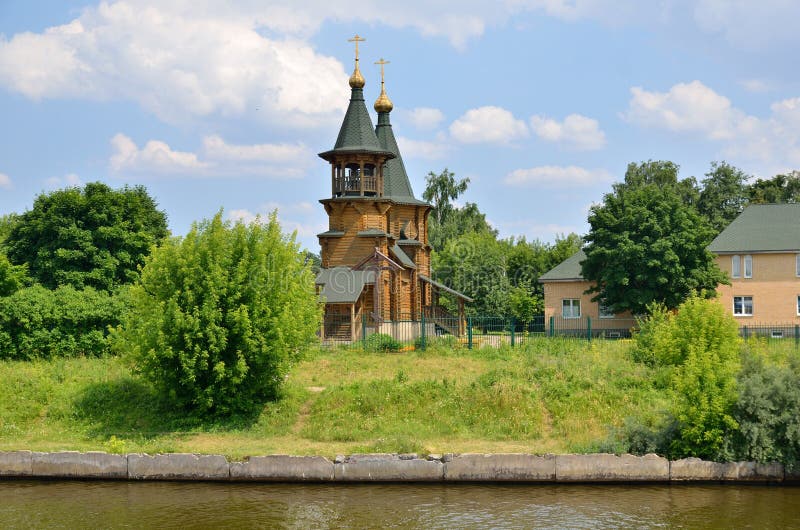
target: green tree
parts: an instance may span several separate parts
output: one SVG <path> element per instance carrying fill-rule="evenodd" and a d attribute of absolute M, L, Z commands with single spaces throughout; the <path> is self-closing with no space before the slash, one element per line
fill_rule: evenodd
<path fill-rule="evenodd" d="M 422 197 L 433 205 L 428 222 L 428 242 L 435 251 L 442 250 L 447 242 L 457 238 L 463 234 L 474 232 L 487 232 L 496 237 L 497 233 L 487 222 L 475 203 L 467 202 L 463 207 L 459 208 L 454 205 L 454 201 L 467 190 L 469 178 L 462 179 L 457 181 L 454 174 L 446 168 L 438 175 L 431 171 L 426 178 L 426 187 Z"/>
<path fill-rule="evenodd" d="M 437 280 L 473 298 L 474 302 L 466 308 L 470 314 L 503 316 L 509 313 L 508 299 L 510 288 L 506 265 L 506 255 L 504 244 L 500 242 L 490 233 L 470 232 L 447 242 L 443 250 L 432 255 L 432 266 Z M 445 300 L 445 306 L 452 311 L 456 307 Z"/>
<path fill-rule="evenodd" d="M 795 203 L 800 202 L 800 172 L 794 171 L 786 175 L 780 174 L 775 176 L 771 179 L 758 179 L 748 187 L 749 197 L 750 202 L 758 204 L 769 203 Z"/>
<path fill-rule="evenodd" d="M 320 318 L 320 309 L 314 291 L 314 278 L 294 238 L 283 236 L 274 212 L 266 223 L 224 223 L 219 212 L 212 220 L 195 225 L 185 238 L 168 240 L 147 258 L 139 282 L 131 288 L 132 307 L 115 335 L 116 348 L 131 355 L 137 369 L 175 403 L 206 417 L 250 413 L 257 410 L 265 401 L 276 397 L 291 364 L 299 358 L 304 347 L 314 340 Z"/>
<path fill-rule="evenodd" d="M 527 330 L 528 325 L 536 315 L 541 315 L 544 311 L 544 301 L 542 296 L 534 292 L 530 286 L 522 284 L 510 289 L 509 294 L 509 308 L 512 316 Z"/>
<path fill-rule="evenodd" d="M 44 286 L 54 288 L 60 285 L 71 285 L 79 289 L 88 286 L 111 292 L 116 286 L 133 282 L 138 276 L 137 268 L 142 265 L 152 246 L 163 240 L 167 234 L 166 215 L 156 207 L 155 202 L 141 186 L 114 190 L 100 182 L 87 184 L 82 188 L 70 188 L 39 195 L 30 210 L 21 215 L 11 229 L 4 244 L 9 260 L 16 265 L 27 264 L 30 275 Z"/>
<path fill-rule="evenodd" d="M 19 215 L 12 213 L 8 214 L 2 215 L 0 217 L 0 246 L 4 242 L 13 228 L 19 221 Z"/>
<path fill-rule="evenodd" d="M 27 284 L 29 280 L 27 273 L 27 267 L 24 265 L 18 266 L 11 264 L 5 255 L 0 252 L 0 297 L 8 296 L 15 292 Z"/>
<path fill-rule="evenodd" d="M 693 293 L 703 293 L 707 296 L 713 296 L 716 286 L 728 280 L 716 265 L 712 254 L 706 249 L 715 232 L 692 204 L 691 182 L 677 180 L 677 166 L 669 162 L 651 162 L 630 164 L 623 183 L 614 184 L 613 192 L 605 195 L 603 203 L 592 207 L 589 215 L 590 233 L 585 236 L 587 257 L 582 264 L 582 276 L 594 283 L 589 292 L 597 293 L 593 300 L 604 300 L 615 312 L 630 311 L 636 314 L 644 313 L 648 304 L 655 301 L 662 302 L 669 308 L 675 308 Z"/>
<path fill-rule="evenodd" d="M 706 173 L 706 177 L 702 182 L 703 186 L 698 203 L 698 211 L 707 218 L 712 227 L 717 233 L 721 232 L 724 228 L 740 214 L 748 202 L 746 181 L 748 177 L 745 173 L 723 161 L 724 162 L 712 162 L 710 172 Z"/>

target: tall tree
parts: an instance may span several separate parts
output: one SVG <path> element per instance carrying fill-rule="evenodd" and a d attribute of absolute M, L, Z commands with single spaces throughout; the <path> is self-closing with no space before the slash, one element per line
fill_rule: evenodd
<path fill-rule="evenodd" d="M 431 171 L 426 178 L 426 187 L 422 197 L 433 205 L 428 224 L 428 242 L 435 251 L 442 251 L 447 242 L 467 233 L 489 233 L 496 238 L 497 232 L 487 222 L 475 203 L 468 202 L 461 208 L 455 206 L 454 201 L 467 190 L 469 178 L 462 179 L 457 181 L 454 174 L 446 168 L 438 175 Z"/>
<path fill-rule="evenodd" d="M 758 179 L 748 187 L 750 203 L 796 203 L 800 202 L 800 171 L 794 171 L 786 175 L 780 174 L 766 180 Z"/>
<path fill-rule="evenodd" d="M 705 174 L 706 178 L 702 182 L 703 186 L 698 203 L 698 211 L 707 218 L 709 222 L 716 232 L 720 232 L 741 213 L 748 201 L 746 181 L 748 177 L 743 171 L 723 161 L 724 162 L 712 162 L 710 171 Z"/>
<path fill-rule="evenodd" d="M 605 194 L 603 204 L 592 206 L 589 216 L 590 232 L 585 238 L 587 259 L 582 263 L 582 276 L 594 283 L 589 292 L 597 293 L 593 300 L 602 300 L 616 312 L 628 310 L 636 314 L 644 313 L 648 304 L 654 301 L 663 302 L 668 308 L 675 308 L 693 292 L 703 292 L 710 297 L 718 284 L 727 280 L 715 263 L 711 254 L 706 248 L 715 232 L 692 204 L 686 181 L 678 181 L 677 166 L 670 162 L 651 161 L 641 164 L 630 163 L 623 183 L 615 184 L 612 193 Z"/>
<path fill-rule="evenodd" d="M 137 268 L 142 265 L 152 246 L 163 240 L 168 234 L 165 213 L 157 209 L 156 203 L 141 186 L 113 190 L 104 183 L 88 183 L 82 188 L 70 188 L 39 195 L 30 210 L 21 215 L 11 229 L 4 244 L 10 261 L 16 265 L 27 264 L 30 275 L 46 287 L 54 288 L 60 285 L 71 285 L 79 289 L 88 286 L 103 290 L 111 290 L 119 285 L 133 282 L 138 276 Z"/>

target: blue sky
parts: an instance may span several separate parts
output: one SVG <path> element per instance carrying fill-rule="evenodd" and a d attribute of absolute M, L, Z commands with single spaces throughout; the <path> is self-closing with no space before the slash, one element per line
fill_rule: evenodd
<path fill-rule="evenodd" d="M 393 102 L 392 122 L 417 197 L 423 192 L 425 174 L 447 168 L 472 181 L 464 200 L 476 202 L 500 233 L 550 241 L 559 233 L 586 232 L 586 211 L 622 177 L 628 162 L 664 158 L 680 165 L 682 176 L 702 179 L 713 160 L 726 160 L 752 175 L 764 177 L 800 168 L 800 77 L 795 64 L 800 45 L 800 4 L 792 0 L 660 0 L 555 0 L 355 2 L 296 1 L 129 0 L 97 2 L 53 0 L 0 0 L 0 213 L 25 211 L 40 192 L 98 180 L 114 186 L 144 184 L 167 213 L 173 233 L 184 234 L 193 221 L 209 217 L 222 207 L 230 218 L 248 218 L 277 209 L 285 230 L 296 230 L 303 246 L 318 252 L 315 234 L 326 229 L 326 215 L 317 200 L 330 195 L 328 166 L 315 154 L 332 148 L 349 96 L 347 81 L 353 67 L 353 46 L 346 40 L 357 33 L 367 38 L 360 48 L 369 109 L 380 91 L 379 58 L 386 58 L 386 89 Z"/>

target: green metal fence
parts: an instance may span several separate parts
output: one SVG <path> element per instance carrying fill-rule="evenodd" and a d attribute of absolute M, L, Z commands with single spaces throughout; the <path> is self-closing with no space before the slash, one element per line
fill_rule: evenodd
<path fill-rule="evenodd" d="M 520 321 L 512 317 L 478 316 L 459 317 L 440 313 L 435 315 L 421 315 L 413 319 L 405 315 L 390 321 L 376 321 L 366 314 L 351 315 L 347 314 L 326 315 L 320 334 L 323 345 L 343 345 L 369 349 L 395 350 L 424 349 L 433 344 L 458 345 L 470 348 L 488 346 L 517 346 L 538 338 L 568 338 L 580 340 L 611 340 L 631 338 L 637 329 L 637 319 L 580 317 L 572 318 L 538 316 L 528 321 Z M 800 348 L 800 325 L 792 323 L 774 324 L 742 325 L 739 330 L 741 338 L 767 340 L 793 340 Z"/>

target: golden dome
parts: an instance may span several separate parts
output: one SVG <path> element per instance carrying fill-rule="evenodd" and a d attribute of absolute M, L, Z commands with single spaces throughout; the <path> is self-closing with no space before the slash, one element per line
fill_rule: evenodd
<path fill-rule="evenodd" d="M 360 71 L 358 67 L 358 63 L 356 63 L 355 69 L 349 80 L 349 84 L 351 88 L 363 88 L 365 84 L 365 80 Z"/>
<path fill-rule="evenodd" d="M 382 82 L 381 93 L 375 102 L 374 107 L 377 112 L 390 112 L 393 108 L 393 104 L 386 94 L 384 87 Z"/>
<path fill-rule="evenodd" d="M 380 113 L 383 112 L 389 113 L 393 109 L 393 105 L 391 101 L 388 97 L 385 90 L 384 73 L 384 65 L 390 63 L 382 58 L 374 64 L 381 65 L 381 92 L 374 105 L 375 110 Z"/>

